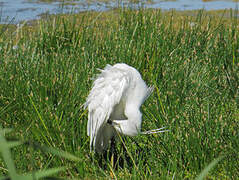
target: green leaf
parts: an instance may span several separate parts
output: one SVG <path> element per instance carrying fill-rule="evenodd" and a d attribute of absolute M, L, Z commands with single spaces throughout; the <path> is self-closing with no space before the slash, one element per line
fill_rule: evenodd
<path fill-rule="evenodd" d="M 22 144 L 24 143 L 17 141 L 12 141 L 7 143 L 8 148 L 10 148 L 21 145 Z"/>
<path fill-rule="evenodd" d="M 45 146 L 41 147 L 43 148 L 43 150 L 50 153 L 58 156 L 63 157 L 70 160 L 75 161 L 79 161 L 81 160 L 77 157 L 67 152 L 61 150 L 57 150 L 57 149 Z"/>
<path fill-rule="evenodd" d="M 3 128 L 5 129 L 0 129 L 0 134 L 5 135 L 3 134 L 9 133 L 13 130 L 9 128 Z"/>
<path fill-rule="evenodd" d="M 50 154 L 56 155 L 60 157 L 66 158 L 66 159 L 74 161 L 80 161 L 80 158 L 77 157 L 67 152 L 60 150 L 58 150 L 54 148 L 40 145 L 36 143 L 32 143 L 32 144 L 30 143 L 29 145 L 35 146 L 34 147 L 39 149 L 45 152 L 52 153 Z"/>
<path fill-rule="evenodd" d="M 9 177 L 2 176 L 1 178 L 0 176 L 0 180 L 4 180 L 8 178 Z"/>
<path fill-rule="evenodd" d="M 18 177 L 14 163 L 14 162 L 11 156 L 10 147 L 14 145 L 15 147 L 16 143 L 10 144 L 6 141 L 5 137 L 1 134 L 0 135 L 0 142 L 1 146 L 0 150 L 2 154 L 2 156 L 4 160 L 4 162 L 5 162 L 8 169 L 9 175 L 11 178 L 12 179 L 16 179 Z M 0 126 L 0 130 L 2 130 L 1 128 Z"/>
<path fill-rule="evenodd" d="M 218 162 L 224 158 L 224 156 L 221 156 L 211 162 L 208 166 L 204 168 L 204 170 L 200 173 L 196 179 L 197 180 L 203 180 L 212 168 L 217 165 Z"/>
<path fill-rule="evenodd" d="M 18 176 L 18 180 L 27 180 L 38 179 L 50 176 L 66 169 L 65 167 L 59 167 L 57 168 L 53 168 L 45 170 L 41 170 L 36 172 L 27 173 L 29 174 L 19 177 Z"/>

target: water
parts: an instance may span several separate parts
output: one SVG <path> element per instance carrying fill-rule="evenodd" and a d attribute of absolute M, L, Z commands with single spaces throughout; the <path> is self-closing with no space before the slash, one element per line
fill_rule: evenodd
<path fill-rule="evenodd" d="M 0 0 L 0 23 L 18 23 L 21 21 L 39 19 L 42 15 L 47 14 L 53 14 L 75 12 L 79 12 L 92 10 L 97 11 L 103 11 L 112 9 L 117 7 L 128 6 L 133 6 L 135 7 L 143 5 L 144 7 L 151 8 L 160 8 L 164 10 L 176 9 L 177 10 L 192 10 L 203 9 L 207 10 L 228 9 L 232 8 L 233 9 L 238 8 L 239 2 L 224 0 L 207 1 L 195 0 L 149 0 L 151 1 L 143 0 L 138 0 L 137 4 L 133 3 L 128 0 L 113 0 L 109 1 L 105 0 L 92 0 L 66 1 L 63 3 L 58 0 L 53 1 L 49 3 L 38 0 Z"/>

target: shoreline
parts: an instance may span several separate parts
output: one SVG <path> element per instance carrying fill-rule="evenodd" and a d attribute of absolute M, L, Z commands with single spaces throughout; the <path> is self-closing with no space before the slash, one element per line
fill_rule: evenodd
<path fill-rule="evenodd" d="M 178 10 L 174 9 L 166 10 L 158 8 L 142 8 L 143 10 L 150 11 L 161 11 L 163 14 L 176 13 L 179 15 L 184 16 L 195 16 L 201 11 L 205 12 L 209 15 L 217 16 L 225 18 L 231 18 L 232 13 L 233 14 L 233 18 L 235 18 L 239 19 L 239 11 L 236 9 L 228 9 L 208 10 L 203 9 L 191 10 Z M 8 23 L 0 23 L 0 26 L 13 25 L 13 26 L 26 25 L 32 26 L 33 25 L 38 21 L 44 20 L 43 21 L 52 17 L 61 16 L 67 17 L 68 16 L 78 16 L 90 14 L 90 13 L 95 14 L 95 13 L 99 14 L 103 14 L 114 13 L 123 9 L 126 9 L 124 8 L 115 8 L 113 9 L 102 11 L 97 11 L 93 10 L 77 12 L 78 13 L 62 13 L 56 14 L 44 13 L 40 15 L 39 14 L 40 18 L 29 20 L 23 20 L 17 23 L 11 23 L 11 19 Z M 132 9 L 136 11 L 139 9 Z"/>
<path fill-rule="evenodd" d="M 166 1 L 162 1 L 158 2 L 152 1 L 143 2 L 139 1 L 136 2 L 120 1 L 115 2 L 113 1 L 99 0 L 95 2 L 85 0 L 79 1 L 68 1 L 63 3 L 59 1 L 43 2 L 25 2 L 25 3 L 20 0 L 17 4 L 10 2 L 2 2 L 1 6 L 0 17 L 0 24 L 18 24 L 22 22 L 41 19 L 42 16 L 64 14 L 75 14 L 88 12 L 92 11 L 99 12 L 111 11 L 118 8 L 125 8 L 136 9 L 136 10 L 141 8 L 146 9 L 160 9 L 163 11 L 196 11 L 200 10 L 211 11 L 235 9 L 239 8 L 239 2 L 229 1 L 201 1 L 193 2 L 189 0 Z"/>

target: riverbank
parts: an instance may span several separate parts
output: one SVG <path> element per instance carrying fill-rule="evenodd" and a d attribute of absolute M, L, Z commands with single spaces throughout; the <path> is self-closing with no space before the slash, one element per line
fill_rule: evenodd
<path fill-rule="evenodd" d="M 236 9 L 239 5 L 238 1 L 228 0 L 212 0 L 208 1 L 186 0 L 178 0 L 172 1 L 162 0 L 158 1 L 154 0 L 147 1 L 143 0 L 121 0 L 117 1 L 113 0 L 67 0 L 68 1 L 51 0 L 47 1 L 43 0 L 35 0 L 31 1 L 25 0 L 11 0 L 13 1 L 2 0 L 0 4 L 1 9 L 0 14 L 0 24 L 6 24 L 10 22 L 13 24 L 17 24 L 23 21 L 27 21 L 31 20 L 38 19 L 45 15 L 68 14 L 76 13 L 88 11 L 94 11 L 99 12 L 112 10 L 116 8 L 131 8 L 133 9 L 146 8 L 160 9 L 164 11 L 171 10 L 181 11 L 192 10 L 198 10 L 203 9 L 205 10 Z"/>
<path fill-rule="evenodd" d="M 221 160 L 213 165 L 207 175 L 207 179 L 235 179 L 239 177 L 238 170 L 238 151 L 239 146 L 238 137 L 239 64 L 239 39 L 237 11 L 218 12 L 227 16 L 217 16 L 216 12 L 199 11 L 183 12 L 172 11 L 164 12 L 154 9 L 142 9 L 137 11 L 124 9 L 117 9 L 113 11 L 101 12 L 91 12 L 67 15 L 48 16 L 44 19 L 20 26 L 10 25 L 0 25 L 0 57 L 1 61 L 0 72 L 0 125 L 4 128 L 13 128 L 12 132 L 6 135 L 8 140 L 17 139 L 28 143 L 12 148 L 14 162 L 19 174 L 29 173 L 40 170 L 47 170 L 53 167 L 67 167 L 56 177 L 96 179 L 100 178 L 131 179 L 195 179 L 214 159 Z M 141 73 L 144 80 L 150 85 L 154 85 L 155 89 L 153 93 L 142 107 L 143 118 L 142 131 L 159 127 L 166 126 L 170 131 L 166 133 L 124 138 L 125 144 L 128 151 L 124 152 L 119 142 L 117 148 L 119 159 L 114 166 L 112 161 L 103 162 L 104 168 L 100 168 L 100 160 L 89 150 L 89 138 L 86 133 L 87 119 L 87 112 L 82 108 L 92 84 L 92 78 L 99 72 L 96 68 L 103 68 L 107 64 L 114 64 L 118 62 L 124 62 L 134 67 Z M 74 162 L 66 154 L 45 148 L 50 147 L 62 150 L 75 155 L 78 159 Z M 9 175 L 9 170 L 0 158 L 0 174 Z"/>

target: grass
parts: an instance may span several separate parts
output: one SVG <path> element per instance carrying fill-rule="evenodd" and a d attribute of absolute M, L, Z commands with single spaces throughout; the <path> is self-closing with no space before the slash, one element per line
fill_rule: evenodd
<path fill-rule="evenodd" d="M 175 11 L 165 12 L 141 9 L 137 11 L 122 9 L 102 13 L 92 12 L 63 16 L 53 16 L 43 20 L 32 22 L 33 26 L 25 24 L 19 27 L 11 26 L 0 26 L 0 124 L 4 129 L 9 128 L 14 130 L 4 136 L 9 142 L 15 138 L 20 142 L 29 142 L 11 149 L 16 170 L 15 174 L 25 174 L 41 170 L 50 170 L 51 168 L 66 167 L 66 170 L 59 172 L 56 177 L 87 179 L 95 178 L 142 179 L 190 179 L 207 177 L 207 179 L 236 179 L 239 175 L 239 159 L 238 154 L 239 140 L 239 41 L 237 11 L 223 12 L 224 16 L 217 17 L 214 13 L 201 11 L 180 13 Z M 100 168 L 94 155 L 89 152 L 89 139 L 86 134 L 87 112 L 82 106 L 87 96 L 92 84 L 91 78 L 98 73 L 97 68 L 102 68 L 107 64 L 114 64 L 118 62 L 124 62 L 138 69 L 147 84 L 155 86 L 155 91 L 142 107 L 143 117 L 142 131 L 167 125 L 170 132 L 145 136 L 141 135 L 133 138 L 125 138 L 127 153 L 133 163 L 125 164 L 123 168 L 114 169 L 111 162 L 107 162 L 107 166 L 104 170 Z M 0 162 L 0 176 L 8 176 L 11 171 L 4 164 L 4 157 Z M 79 161 L 72 161 L 70 153 L 77 157 Z M 125 158 L 122 151 L 118 146 L 121 157 Z"/>

